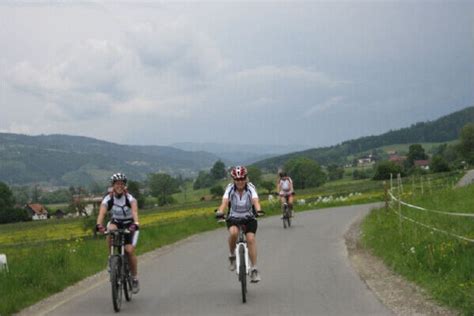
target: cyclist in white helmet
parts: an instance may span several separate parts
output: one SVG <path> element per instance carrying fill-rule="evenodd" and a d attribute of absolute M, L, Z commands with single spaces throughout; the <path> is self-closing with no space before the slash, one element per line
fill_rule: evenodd
<path fill-rule="evenodd" d="M 285 171 L 280 171 L 279 174 L 279 179 L 277 183 L 277 191 L 279 192 L 280 200 L 281 204 L 288 202 L 288 206 L 291 211 L 292 218 L 294 214 L 293 209 L 293 197 L 295 193 L 294 191 L 292 179 L 289 177 Z"/>
<path fill-rule="evenodd" d="M 128 256 L 130 264 L 130 268 L 132 276 L 132 291 L 135 295 L 139 290 L 139 283 L 137 273 L 137 258 L 135 254 L 135 249 L 138 239 L 139 232 L 138 211 L 137 201 L 132 195 L 127 192 L 126 187 L 127 179 L 123 173 L 116 173 L 110 178 L 112 189 L 109 194 L 105 196 L 101 203 L 97 220 L 96 229 L 98 232 L 103 233 L 107 230 L 111 231 L 117 229 L 127 228 L 133 233 L 125 237 L 125 250 Z M 102 225 L 107 212 L 110 212 L 111 221 L 107 223 L 107 228 Z M 108 245 L 110 245 L 110 237 L 107 238 Z"/>
<path fill-rule="evenodd" d="M 223 196 L 221 205 L 216 211 L 217 216 L 224 216 L 224 210 L 228 208 L 227 220 L 226 220 L 229 233 L 228 243 L 229 247 L 229 259 L 230 263 L 229 268 L 232 272 L 236 269 L 235 256 L 235 252 L 236 242 L 238 238 L 239 230 L 236 223 L 244 223 L 246 226 L 246 237 L 250 260 L 252 265 L 250 274 L 251 282 L 255 283 L 260 281 L 261 279 L 257 266 L 257 246 L 255 237 L 258 225 L 256 218 L 259 214 L 263 214 L 259 201 L 258 195 L 254 185 L 247 181 L 247 169 L 242 166 L 236 166 L 231 171 L 233 182 L 228 185 Z"/>

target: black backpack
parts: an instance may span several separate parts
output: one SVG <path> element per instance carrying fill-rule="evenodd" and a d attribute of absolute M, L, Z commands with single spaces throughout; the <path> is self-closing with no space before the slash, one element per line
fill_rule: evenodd
<path fill-rule="evenodd" d="M 109 193 L 110 197 L 111 197 L 108 202 L 107 205 L 107 210 L 110 211 L 114 205 L 114 195 L 113 193 Z M 127 193 L 128 192 L 124 192 L 125 198 L 125 205 L 130 208 L 131 208 L 131 204 L 128 198 Z"/>

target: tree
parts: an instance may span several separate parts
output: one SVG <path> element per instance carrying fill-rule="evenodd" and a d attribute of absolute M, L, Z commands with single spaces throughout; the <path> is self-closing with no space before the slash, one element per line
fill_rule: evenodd
<path fill-rule="evenodd" d="M 40 199 L 40 191 L 37 185 L 35 185 L 32 190 L 32 202 L 34 203 L 38 203 Z"/>
<path fill-rule="evenodd" d="M 196 190 L 198 189 L 211 187 L 215 182 L 216 181 L 212 178 L 211 174 L 205 171 L 200 171 L 198 175 L 198 176 L 193 184 L 193 189 Z"/>
<path fill-rule="evenodd" d="M 15 200 L 12 192 L 8 186 L 4 183 L 0 181 L 0 209 L 3 208 L 13 208 L 15 203 Z"/>
<path fill-rule="evenodd" d="M 435 155 L 431 161 L 430 167 L 430 171 L 431 170 L 436 173 L 437 172 L 445 172 L 450 170 L 448 163 L 441 155 Z"/>
<path fill-rule="evenodd" d="M 413 144 L 409 146 L 409 151 L 407 157 L 407 161 L 410 167 L 414 165 L 414 161 L 417 160 L 424 160 L 428 159 L 428 155 L 426 154 L 424 149 L 421 144 Z"/>
<path fill-rule="evenodd" d="M 311 187 L 316 187 L 322 185 L 326 180 L 326 174 L 322 171 L 320 166 L 313 160 L 303 157 L 299 157 L 289 160 L 285 165 L 285 169 L 290 176 L 292 177 L 293 183 L 295 189 L 303 189 Z"/>
<path fill-rule="evenodd" d="M 144 205 L 144 200 L 140 191 L 140 186 L 139 182 L 129 180 L 127 184 L 127 188 L 131 195 L 137 200 L 137 204 L 139 208 L 142 208 Z"/>
<path fill-rule="evenodd" d="M 474 164 L 474 123 L 469 123 L 464 126 L 461 131 L 460 138 L 459 151 L 462 157 L 470 164 Z"/>
<path fill-rule="evenodd" d="M 225 164 L 220 160 L 218 160 L 213 166 L 210 171 L 210 173 L 213 179 L 216 180 L 220 180 L 226 177 L 226 173 Z"/>
<path fill-rule="evenodd" d="M 355 169 L 352 174 L 353 179 L 357 180 L 366 179 L 370 178 L 371 177 L 370 172 L 369 170 L 361 170 Z"/>
<path fill-rule="evenodd" d="M 271 181 L 263 181 L 259 184 L 266 190 L 267 190 L 268 194 L 272 194 L 271 193 L 275 188 L 275 183 L 274 183 Z"/>
<path fill-rule="evenodd" d="M 157 197 L 158 199 L 158 204 L 161 206 L 166 204 L 170 204 L 174 201 L 171 195 L 174 193 L 179 192 L 179 186 L 176 179 L 172 178 L 170 175 L 163 173 L 158 173 L 154 174 L 151 174 L 149 180 L 150 189 L 152 196 Z"/>
<path fill-rule="evenodd" d="M 26 209 L 18 208 L 1 208 L 0 206 L 0 224 L 18 222 L 23 221 L 27 221 L 31 220 L 27 210 Z"/>
<path fill-rule="evenodd" d="M 375 174 L 373 178 L 375 180 L 381 180 L 390 179 L 390 174 L 392 174 L 395 178 L 399 172 L 401 175 L 403 171 L 401 166 L 391 161 L 381 161 L 376 165 L 375 169 Z"/>
<path fill-rule="evenodd" d="M 260 169 L 258 167 L 252 166 L 250 166 L 247 168 L 249 181 L 256 185 L 259 185 L 261 182 L 262 177 L 262 173 Z"/>
<path fill-rule="evenodd" d="M 210 193 L 214 196 L 212 197 L 220 197 L 224 194 L 224 190 L 222 186 L 220 185 L 215 185 L 210 189 Z"/>
<path fill-rule="evenodd" d="M 341 167 L 335 164 L 329 164 L 327 168 L 329 181 L 330 179 L 331 181 L 335 180 L 342 179 L 344 174 L 344 169 Z"/>

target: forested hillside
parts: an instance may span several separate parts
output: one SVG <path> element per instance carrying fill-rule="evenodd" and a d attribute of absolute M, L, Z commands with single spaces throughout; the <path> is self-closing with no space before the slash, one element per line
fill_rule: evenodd
<path fill-rule="evenodd" d="M 469 122 L 474 122 L 474 107 L 469 107 L 459 111 L 442 117 L 434 121 L 416 123 L 409 127 L 389 132 L 376 136 L 368 136 L 353 140 L 346 141 L 338 145 L 307 150 L 284 155 L 260 161 L 253 165 L 268 170 L 274 170 L 283 165 L 288 160 L 297 156 L 303 156 L 315 160 L 321 164 L 335 163 L 342 164 L 348 162 L 346 157 L 359 153 L 387 145 L 416 143 L 439 142 L 444 142 L 453 140 L 458 138 L 460 131 L 465 124 Z"/>
<path fill-rule="evenodd" d="M 94 182 L 103 183 L 111 173 L 119 170 L 128 174 L 137 180 L 143 180 L 148 173 L 161 171 L 176 174 L 191 175 L 197 170 L 211 166 L 219 158 L 215 155 L 203 152 L 190 152 L 164 146 L 139 146 L 121 145 L 86 137 L 60 135 L 36 136 L 30 136 L 15 134 L 0 133 L 0 181 L 12 184 L 21 184 L 45 182 L 55 185 L 87 185 Z"/>

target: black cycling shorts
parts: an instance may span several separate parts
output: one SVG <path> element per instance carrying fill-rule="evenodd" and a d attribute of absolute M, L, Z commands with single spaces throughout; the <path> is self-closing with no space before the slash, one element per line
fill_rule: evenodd
<path fill-rule="evenodd" d="M 128 228 L 133 222 L 134 224 L 133 219 L 129 220 L 121 220 L 113 219 L 106 225 L 112 224 L 116 225 L 118 229 L 123 229 Z M 126 245 L 129 244 L 133 244 L 135 247 L 138 240 L 138 231 L 136 231 L 131 234 L 126 234 L 124 240 Z"/>
<path fill-rule="evenodd" d="M 239 222 L 246 225 L 246 232 L 256 234 L 257 229 L 258 227 L 258 223 L 256 219 L 254 218 L 244 219 L 228 218 L 226 221 L 227 226 L 228 230 L 231 226 L 238 226 Z"/>

